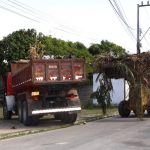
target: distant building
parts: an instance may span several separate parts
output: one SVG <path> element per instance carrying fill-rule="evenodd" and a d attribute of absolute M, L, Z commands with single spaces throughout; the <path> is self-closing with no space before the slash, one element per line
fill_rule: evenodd
<path fill-rule="evenodd" d="M 129 86 L 127 82 L 123 79 L 111 79 L 112 81 L 113 89 L 114 90 L 110 92 L 111 98 L 112 100 L 112 104 L 114 105 L 118 105 L 125 97 L 125 100 L 128 100 L 129 94 Z M 96 91 L 99 85 L 99 81 L 96 82 L 97 75 L 95 72 L 93 75 L 93 92 Z M 93 104 L 98 104 L 96 99 L 93 99 Z"/>

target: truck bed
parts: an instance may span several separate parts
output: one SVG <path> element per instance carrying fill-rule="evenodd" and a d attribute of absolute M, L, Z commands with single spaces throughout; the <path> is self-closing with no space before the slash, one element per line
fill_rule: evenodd
<path fill-rule="evenodd" d="M 86 81 L 85 66 L 85 60 L 81 59 L 51 59 L 47 60 L 33 60 L 22 62 L 18 62 L 14 63 L 11 65 L 12 69 L 12 82 L 14 90 L 26 87 L 33 86 L 41 85 L 46 84 L 56 84 L 79 83 L 84 82 Z"/>

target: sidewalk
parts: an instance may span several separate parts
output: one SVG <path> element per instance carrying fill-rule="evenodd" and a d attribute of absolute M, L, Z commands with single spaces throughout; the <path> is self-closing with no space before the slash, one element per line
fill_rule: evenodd
<path fill-rule="evenodd" d="M 25 126 L 19 122 L 17 117 L 13 117 L 12 120 L 6 120 L 0 119 L 0 140 L 8 138 L 12 138 L 12 137 L 24 135 L 37 133 L 51 130 L 68 127 L 68 126 L 72 126 L 70 124 L 68 125 L 61 123 L 62 122 L 58 120 L 54 120 L 53 116 L 52 115 L 48 115 L 43 118 L 40 119 L 40 122 L 38 126 L 29 127 Z M 82 110 L 81 113 L 79 113 L 77 120 L 74 124 L 75 125 L 84 124 L 87 122 L 96 120 L 101 119 L 103 118 L 112 116 L 117 115 L 117 111 L 116 110 L 112 110 L 114 111 L 108 113 L 108 115 L 104 116 L 101 114 L 101 110 L 95 109 L 97 110 L 92 109 L 94 110 Z"/>

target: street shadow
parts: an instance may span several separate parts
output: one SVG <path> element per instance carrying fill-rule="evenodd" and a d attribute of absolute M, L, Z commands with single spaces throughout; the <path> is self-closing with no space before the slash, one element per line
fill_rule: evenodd
<path fill-rule="evenodd" d="M 13 116 L 11 120 L 5 120 L 2 118 L 0 118 L 0 130 L 14 129 L 12 130 L 18 129 L 22 130 L 31 129 L 42 128 L 40 129 L 45 128 L 58 128 L 64 125 L 64 123 L 63 123 L 59 120 L 55 120 L 54 117 L 50 116 L 41 118 L 39 119 L 39 123 L 37 125 L 33 126 L 25 126 L 21 123 L 19 121 L 17 116 Z"/>
<path fill-rule="evenodd" d="M 131 116 L 124 118 L 126 117 L 121 117 L 118 115 L 119 116 L 114 116 L 112 117 L 99 120 L 98 120 L 95 122 L 102 123 L 107 123 L 105 122 L 110 123 L 125 122 L 134 122 L 145 121 L 149 119 L 150 119 L 150 117 L 147 115 L 143 115 L 145 116 L 141 118 L 137 118 L 136 115 L 129 115 Z"/>

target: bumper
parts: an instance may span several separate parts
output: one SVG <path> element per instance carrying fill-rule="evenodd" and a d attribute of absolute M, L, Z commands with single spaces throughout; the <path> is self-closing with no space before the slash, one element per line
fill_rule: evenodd
<path fill-rule="evenodd" d="M 81 107 L 68 107 L 66 108 L 62 108 L 48 109 L 34 110 L 32 111 L 32 115 L 41 114 L 55 113 L 64 112 L 71 112 L 80 111 L 81 109 Z"/>

